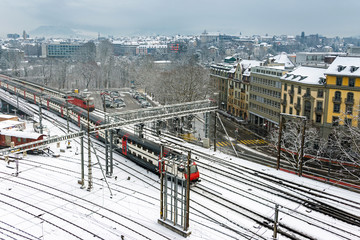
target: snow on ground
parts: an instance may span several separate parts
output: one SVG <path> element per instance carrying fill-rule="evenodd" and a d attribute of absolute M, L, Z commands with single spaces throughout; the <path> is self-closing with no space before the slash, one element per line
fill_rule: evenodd
<path fill-rule="evenodd" d="M 122 235 L 126 239 L 184 239 L 180 236 L 157 223 L 160 213 L 159 198 L 159 177 L 136 165 L 118 154 L 114 154 L 115 164 L 113 177 L 107 179 L 111 187 L 112 197 L 104 180 L 98 164 L 93 167 L 93 187 L 91 191 L 87 191 L 88 182 L 87 153 L 85 149 L 85 189 L 81 189 L 78 181 L 81 177 L 81 170 L 79 150 L 81 146 L 73 140 L 71 149 L 66 149 L 66 143 L 62 142 L 59 149 L 56 144 L 49 145 L 51 150 L 61 155 L 57 158 L 45 156 L 28 155 L 19 161 L 19 175 L 15 176 L 15 162 L 8 164 L 4 161 L 0 161 L 0 239 L 121 239 Z M 191 198 L 190 228 L 191 234 L 187 239 L 248 239 L 217 222 L 221 222 L 241 232 L 246 232 L 241 228 L 249 228 L 252 232 L 260 235 L 267 239 L 271 239 L 272 231 L 260 227 L 250 220 L 240 216 L 228 209 L 219 206 L 198 194 L 195 186 Z M 360 202 L 360 194 L 352 192 L 309 179 L 303 178 L 250 162 L 209 149 L 205 149 L 197 146 L 191 146 L 202 152 L 231 161 L 236 164 L 279 177 L 285 180 L 293 182 L 355 201 Z M 240 201 L 238 195 L 219 185 L 212 185 L 204 180 L 200 185 L 210 188 L 224 198 L 232 200 L 267 216 L 273 216 L 273 206 L 264 206 L 263 202 L 257 203 L 244 196 Z M 309 232 L 318 239 L 342 239 L 341 237 L 318 230 L 312 226 L 293 219 L 288 215 L 281 214 L 282 221 L 290 225 L 297 225 L 300 231 Z M 227 183 L 228 187 L 238 192 L 242 190 L 249 192 L 249 188 L 246 184 L 234 181 L 214 172 L 199 168 L 200 172 L 204 174 L 204 179 L 208 180 L 212 177 L 221 182 Z M 265 193 L 257 189 L 250 190 L 256 195 L 296 210 L 306 213 L 306 208 L 295 203 L 289 202 Z M 325 221 L 339 226 L 360 236 L 359 228 L 335 220 L 326 216 L 320 216 Z M 44 121 L 52 136 L 65 134 L 48 121 Z M 98 155 L 102 157 L 101 146 L 96 146 Z M 201 204 L 208 206 L 207 216 L 203 215 L 205 211 Z M 212 164 L 217 167 L 222 168 L 215 160 Z M 96 163 L 96 156 L 92 154 L 92 162 Z M 222 211 L 222 216 L 216 215 L 215 211 Z M 255 235 L 251 234 L 255 240 L 259 238 Z M 248 178 L 257 178 L 249 174 Z M 100 160 L 104 169 L 104 161 Z M 279 239 L 287 239 L 283 236 Z M 359 211 L 354 213 L 360 215 Z"/>

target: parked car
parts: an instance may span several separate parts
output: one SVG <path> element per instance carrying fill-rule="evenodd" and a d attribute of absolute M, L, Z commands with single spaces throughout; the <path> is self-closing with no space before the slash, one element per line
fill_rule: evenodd
<path fill-rule="evenodd" d="M 116 99 L 114 99 L 113 103 L 115 107 L 119 108 L 120 107 L 125 107 L 126 105 L 124 101 L 122 100 L 124 99 L 118 98 Z"/>
<path fill-rule="evenodd" d="M 118 91 L 111 91 L 110 94 L 111 97 L 114 98 L 116 97 L 120 97 L 120 95 Z"/>
<path fill-rule="evenodd" d="M 101 92 L 100 95 L 110 95 L 110 91 L 106 90 L 105 90 Z"/>
<path fill-rule="evenodd" d="M 109 108 L 113 106 L 111 101 L 106 99 L 105 100 L 105 107 Z"/>
<path fill-rule="evenodd" d="M 144 108 L 151 107 L 152 106 L 148 101 L 144 100 L 142 101 L 141 102 L 141 107 Z"/>

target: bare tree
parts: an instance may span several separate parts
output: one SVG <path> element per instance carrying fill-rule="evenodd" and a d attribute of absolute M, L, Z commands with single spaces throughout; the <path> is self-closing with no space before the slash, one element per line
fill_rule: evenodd
<path fill-rule="evenodd" d="M 298 169 L 299 157 L 301 153 L 302 142 L 303 128 L 303 120 L 299 118 L 286 118 L 283 128 L 281 142 L 281 146 L 284 151 L 280 152 L 283 159 L 286 159 L 293 168 Z M 305 126 L 305 133 L 303 153 L 306 155 L 310 155 L 314 156 L 305 162 L 304 161 L 304 166 L 318 160 L 318 159 L 326 146 L 326 142 L 319 140 L 319 130 L 315 127 L 308 123 Z M 271 132 L 270 135 L 270 140 L 274 146 L 278 146 L 278 141 L 279 129 Z"/>
<path fill-rule="evenodd" d="M 111 73 L 114 67 L 114 59 L 113 48 L 112 43 L 108 40 L 104 40 L 102 41 L 101 41 L 98 47 L 98 60 L 100 63 L 100 68 L 101 76 L 100 81 L 103 80 L 103 83 L 99 82 L 97 85 L 98 89 L 100 87 L 109 88 L 111 80 L 110 82 Z"/>
<path fill-rule="evenodd" d="M 175 61 L 159 62 L 156 63 L 150 58 L 143 59 L 136 72 L 137 78 L 137 82 L 140 86 L 145 87 L 147 91 L 150 91 L 161 104 L 168 104 L 186 102 L 204 99 L 209 97 L 210 91 L 211 93 L 209 73 L 207 69 L 197 63 L 195 58 L 187 56 L 187 58 L 179 59 Z"/>
<path fill-rule="evenodd" d="M 335 127 L 329 138 L 329 144 L 331 144 L 331 157 L 333 161 L 337 161 L 337 163 L 343 167 L 344 171 L 351 175 L 354 179 L 360 180 L 359 170 L 360 166 L 360 130 L 358 126 L 353 126 L 352 123 L 359 123 L 359 115 L 357 110 L 354 113 L 350 115 L 343 113 L 340 117 L 338 123 L 339 126 Z"/>

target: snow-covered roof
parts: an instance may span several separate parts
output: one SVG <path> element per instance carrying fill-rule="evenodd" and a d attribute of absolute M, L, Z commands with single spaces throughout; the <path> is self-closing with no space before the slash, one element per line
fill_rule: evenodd
<path fill-rule="evenodd" d="M 0 118 L 3 119 L 12 119 L 17 117 L 15 115 L 1 114 L 0 113 Z"/>
<path fill-rule="evenodd" d="M 328 69 L 301 66 L 299 67 L 293 71 L 284 75 L 281 79 L 300 83 L 309 84 L 322 85 L 323 83 L 322 82 L 325 78 L 324 72 Z"/>
<path fill-rule="evenodd" d="M 263 61 L 251 60 L 242 60 L 240 64 L 241 64 L 242 68 L 242 69 L 246 69 L 243 71 L 243 76 L 250 76 L 251 72 L 251 67 L 260 66 L 264 63 Z"/>
<path fill-rule="evenodd" d="M 276 63 L 281 63 L 285 64 L 285 68 L 291 68 L 295 67 L 293 63 L 291 62 L 286 53 L 282 52 L 284 53 L 282 53 L 271 58 L 270 59 L 274 61 Z"/>
<path fill-rule="evenodd" d="M 22 122 L 11 120 L 4 120 L 6 121 L 1 121 L 0 124 L 0 129 L 5 129 L 11 127 L 13 127 L 19 125 L 24 125 L 24 122 Z"/>
<path fill-rule="evenodd" d="M 42 136 L 46 136 L 43 134 L 31 132 L 22 131 L 8 130 L 2 130 L 0 133 L 0 135 L 11 136 L 22 138 L 33 139 L 37 139 Z"/>
<path fill-rule="evenodd" d="M 338 56 L 329 67 L 325 73 L 325 75 L 329 75 L 348 76 L 360 76 L 360 57 L 342 57 Z"/>

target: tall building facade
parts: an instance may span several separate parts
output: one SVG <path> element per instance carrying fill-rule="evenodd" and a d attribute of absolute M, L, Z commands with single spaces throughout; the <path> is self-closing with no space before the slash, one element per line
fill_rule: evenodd
<path fill-rule="evenodd" d="M 280 111 L 281 101 L 281 83 L 280 78 L 287 72 L 284 67 L 277 67 L 260 66 L 252 68 L 251 72 L 250 89 L 249 93 L 250 97 L 249 102 L 249 111 L 250 122 L 254 124 L 259 125 L 265 128 L 269 131 L 274 127 L 279 124 Z"/>
<path fill-rule="evenodd" d="M 82 45 L 83 44 L 76 43 L 58 42 L 54 42 L 56 43 L 52 43 L 42 44 L 42 57 L 47 58 L 45 57 L 54 58 L 65 58 L 70 57 L 74 55 L 78 52 Z"/>
<path fill-rule="evenodd" d="M 219 108 L 222 110 L 227 111 L 228 107 L 228 99 L 230 82 L 234 82 L 231 80 L 234 79 L 236 70 L 238 66 L 238 63 L 219 63 L 211 65 L 210 70 L 210 78 L 215 88 L 218 92 L 218 100 Z M 230 92 L 233 92 L 233 88 L 232 91 Z"/>
<path fill-rule="evenodd" d="M 281 79 L 282 85 L 281 102 L 282 108 L 281 106 L 282 113 L 300 116 L 306 116 L 307 120 L 312 124 L 319 127 L 323 136 L 324 132 L 323 125 L 325 121 L 326 98 L 327 90 L 325 86 L 325 68 L 305 67 L 299 67 L 293 71 L 284 75 Z"/>
<path fill-rule="evenodd" d="M 359 127 L 359 123 L 358 119 L 359 115 L 360 95 L 360 57 L 337 57 L 325 72 L 326 78 L 326 88 L 328 88 L 327 95 L 327 113 L 325 117 L 325 126 L 330 129 L 333 126 L 348 124 L 354 127 Z"/>

